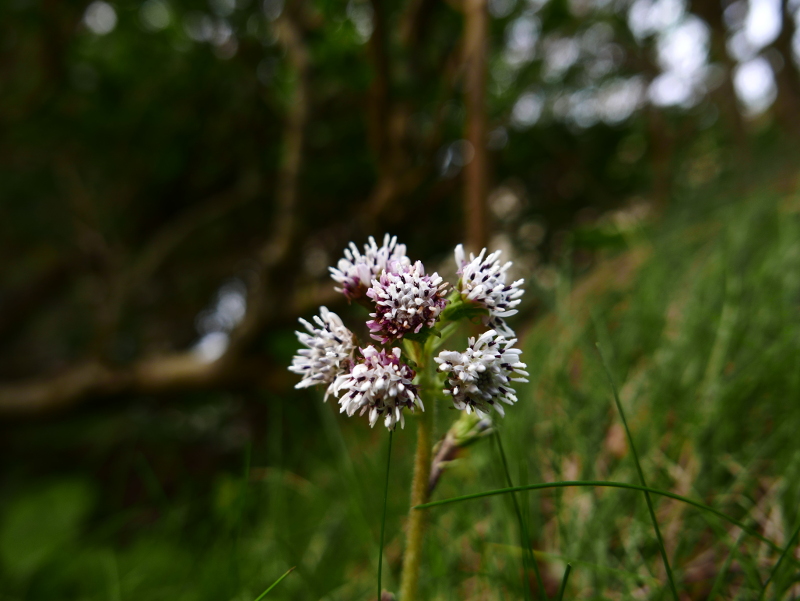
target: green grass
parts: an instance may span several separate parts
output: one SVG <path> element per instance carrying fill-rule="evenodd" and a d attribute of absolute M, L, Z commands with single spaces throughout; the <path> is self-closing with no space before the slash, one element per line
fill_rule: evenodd
<path fill-rule="evenodd" d="M 641 484 L 595 343 L 604 351 L 648 486 L 710 505 L 774 542 L 777 549 L 711 514 L 671 498 L 651 497 L 678 592 L 695 599 L 789 599 L 797 584 L 796 541 L 778 564 L 800 518 L 800 196 L 763 189 L 756 193 L 722 193 L 676 205 L 660 220 L 625 233 L 626 248 L 603 251 L 595 269 L 578 277 L 562 272 L 555 290 L 529 288 L 551 305 L 549 313 L 521 330 L 532 382 L 520 388 L 520 401 L 501 423 L 507 470 L 489 440 L 471 446 L 444 475 L 433 500 L 504 488 L 511 479 L 519 487 L 566 480 L 609 481 Z M 344 418 L 316 395 L 288 392 L 245 399 L 212 395 L 191 396 L 172 406 L 147 401 L 142 407 L 88 410 L 64 420 L 16 427 L 2 447 L 8 450 L 0 494 L 0 600 L 78 599 L 110 601 L 256 599 L 281 574 L 298 567 L 265 598 L 289 600 L 368 600 L 375 596 L 386 459 L 386 431 L 370 431 L 362 420 Z M 420 588 L 426 601 L 523 599 L 525 581 L 532 599 L 540 598 L 531 561 L 536 561 L 549 596 L 556 599 L 564 581 L 563 599 L 669 599 L 672 593 L 642 491 L 568 486 L 555 490 L 516 492 L 519 513 L 509 497 L 489 497 L 433 509 Z M 414 444 L 413 418 L 395 435 L 388 492 L 382 587 L 397 590 Z M 443 432 L 456 413 L 441 407 L 436 430 Z M 530 538 L 532 557 L 520 543 L 520 533 Z"/>

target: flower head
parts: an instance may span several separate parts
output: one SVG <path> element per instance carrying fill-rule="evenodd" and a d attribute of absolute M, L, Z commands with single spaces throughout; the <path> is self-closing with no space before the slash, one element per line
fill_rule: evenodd
<path fill-rule="evenodd" d="M 476 258 L 471 252 L 468 262 L 463 247 L 460 243 L 455 249 L 455 259 L 460 277 L 458 288 L 463 299 L 487 308 L 490 314 L 484 319 L 484 324 L 492 327 L 507 336 L 514 336 L 513 331 L 505 323 L 503 318 L 516 314 L 524 291 L 521 287 L 525 280 L 520 279 L 510 284 L 506 284 L 506 272 L 512 266 L 511 261 L 501 265 L 499 259 L 501 251 L 495 251 L 487 256 L 485 247 Z"/>
<path fill-rule="evenodd" d="M 343 294 L 350 300 L 361 297 L 371 285 L 373 279 L 381 275 L 391 260 L 407 266 L 411 261 L 405 256 L 406 250 L 405 244 L 397 244 L 397 238 L 385 234 L 382 246 L 378 246 L 374 238 L 370 235 L 369 243 L 364 245 L 364 253 L 360 252 L 355 244 L 351 242 L 344 252 L 345 257 L 339 260 L 336 267 L 330 267 L 331 277 L 342 286 L 335 289 Z"/>
<path fill-rule="evenodd" d="M 354 335 L 344 326 L 340 317 L 323 306 L 320 310 L 320 315 L 313 318 L 314 322 L 321 327 L 317 328 L 303 318 L 299 320 L 305 327 L 308 332 L 296 332 L 299 341 L 308 348 L 302 349 L 294 356 L 289 370 L 304 377 L 295 387 L 303 388 L 315 385 L 328 385 L 325 396 L 325 401 L 333 389 L 333 383 L 337 377 L 350 369 L 356 347 Z"/>
<path fill-rule="evenodd" d="M 474 411 L 482 418 L 486 417 L 490 407 L 494 407 L 500 414 L 505 415 L 501 403 L 512 404 L 518 400 L 509 382 L 527 382 L 526 365 L 519 361 L 520 349 L 512 348 L 517 339 L 507 339 L 493 330 L 489 330 L 476 339 L 470 337 L 468 347 L 465 352 L 443 351 L 434 360 L 439 364 L 439 370 L 448 372 L 445 394 L 452 396 L 455 407 L 460 410 Z"/>
<path fill-rule="evenodd" d="M 371 337 L 385 344 L 402 337 L 409 332 L 417 333 L 424 327 L 432 327 L 448 301 L 443 296 L 448 286 L 437 273 L 425 276 L 423 264 L 418 261 L 412 265 L 396 262 L 391 262 L 380 278 L 372 281 L 372 287 L 367 290 L 367 296 L 375 302 L 375 312 L 370 314 L 373 319 L 366 323 L 371 331 Z"/>
<path fill-rule="evenodd" d="M 424 410 L 417 387 L 411 383 L 416 373 L 407 365 L 400 362 L 401 352 L 400 348 L 394 348 L 388 353 L 383 349 L 379 351 L 372 346 L 360 350 L 364 360 L 352 367 L 350 373 L 339 376 L 334 384 L 334 392 L 338 395 L 340 391 L 349 391 L 339 399 L 341 411 L 352 417 L 358 410 L 360 415 L 369 412 L 369 421 L 371 428 L 382 415 L 385 426 L 393 430 L 398 422 L 404 427 L 403 409 L 407 408 L 413 411 L 417 407 Z"/>

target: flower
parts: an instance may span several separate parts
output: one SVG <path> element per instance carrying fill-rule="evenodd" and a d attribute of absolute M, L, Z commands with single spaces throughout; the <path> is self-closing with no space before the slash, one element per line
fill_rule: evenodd
<path fill-rule="evenodd" d="M 390 238 L 389 234 L 385 234 L 383 244 L 379 247 L 373 237 L 369 236 L 369 244 L 364 244 L 364 254 L 360 253 L 356 245 L 352 241 L 344 252 L 345 257 L 339 260 L 336 267 L 330 267 L 331 277 L 342 286 L 335 289 L 343 294 L 350 300 L 361 297 L 371 285 L 373 279 L 381 275 L 390 261 L 395 261 L 407 266 L 411 261 L 405 256 L 406 250 L 405 244 L 397 244 L 396 236 Z"/>
<path fill-rule="evenodd" d="M 372 428 L 380 416 L 384 416 L 384 424 L 389 429 L 394 429 L 398 421 L 404 427 L 403 409 L 407 408 L 413 411 L 417 406 L 424 411 L 423 403 L 419 396 L 417 387 L 411 383 L 416 373 L 407 365 L 400 362 L 401 352 L 400 348 L 394 348 L 388 353 L 383 349 L 379 351 L 372 346 L 360 350 L 364 360 L 354 365 L 349 373 L 340 375 L 334 384 L 334 390 L 337 395 L 342 391 L 349 391 L 338 400 L 342 411 L 349 416 L 360 410 L 360 416 L 369 410 L 369 423 Z"/>
<path fill-rule="evenodd" d="M 367 296 L 375 302 L 375 312 L 370 314 L 373 319 L 367 322 L 371 337 L 385 344 L 402 337 L 409 332 L 417 333 L 424 327 L 432 327 L 448 301 L 442 296 L 448 286 L 437 273 L 425 276 L 423 264 L 418 261 L 411 266 L 396 261 L 390 263 L 380 278 L 372 281 L 372 287 L 367 290 Z"/>
<path fill-rule="evenodd" d="M 459 244 L 455 249 L 455 259 L 460 277 L 458 288 L 463 299 L 487 308 L 490 314 L 484 318 L 484 325 L 492 327 L 506 336 L 514 336 L 514 332 L 506 324 L 503 318 L 516 314 L 520 299 L 524 292 L 520 287 L 524 282 L 523 278 L 510 284 L 506 284 L 506 272 L 513 265 L 510 261 L 501 266 L 499 259 L 501 251 L 495 251 L 484 258 L 486 251 L 485 247 L 476 258 L 471 252 L 469 261 L 466 260 L 463 246 Z"/>
<path fill-rule="evenodd" d="M 294 388 L 302 388 L 322 384 L 328 385 L 325 395 L 325 401 L 333 389 L 333 383 L 337 377 L 350 369 L 356 347 L 354 335 L 344 326 L 340 317 L 323 306 L 320 309 L 320 315 L 313 318 L 320 328 L 316 328 L 303 318 L 299 319 L 309 333 L 296 332 L 299 341 L 309 348 L 299 350 L 298 354 L 294 356 L 289 370 L 304 377 Z"/>
<path fill-rule="evenodd" d="M 452 396 L 455 407 L 468 413 L 474 410 L 481 418 L 486 417 L 491 406 L 504 416 L 504 411 L 499 401 L 508 404 L 517 402 L 516 395 L 509 382 L 527 382 L 526 365 L 519 361 L 520 349 L 512 348 L 517 339 L 508 339 L 494 330 L 488 330 L 476 340 L 470 337 L 468 347 L 464 353 L 452 351 L 443 351 L 433 360 L 439 364 L 439 370 L 449 373 L 444 394 Z"/>

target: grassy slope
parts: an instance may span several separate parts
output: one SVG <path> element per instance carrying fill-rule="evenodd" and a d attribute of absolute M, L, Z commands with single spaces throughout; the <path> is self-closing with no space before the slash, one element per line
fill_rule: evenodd
<path fill-rule="evenodd" d="M 650 485 L 697 498 L 755 526 L 781 545 L 800 519 L 800 447 L 797 434 L 800 418 L 800 197 L 764 191 L 735 201 L 703 201 L 703 209 L 676 206 L 669 216 L 642 230 L 628 230 L 626 251 L 611 253 L 575 289 L 563 273 L 553 298 L 553 311 L 527 332 L 525 358 L 534 376 L 500 426 L 515 482 L 527 483 L 568 479 L 605 479 L 637 483 L 636 473 L 594 345 L 599 341 L 611 365 Z M 315 397 L 292 394 L 284 399 L 282 420 L 271 414 L 265 434 L 252 449 L 240 447 L 228 469 L 205 474 L 206 485 L 180 484 L 180 464 L 168 482 L 158 454 L 132 452 L 117 471 L 136 474 L 147 493 L 126 508 L 107 503 L 114 476 L 98 482 L 96 460 L 85 460 L 57 482 L 52 475 L 31 482 L 23 467 L 0 498 L 0 599 L 252 600 L 288 567 L 299 566 L 268 598 L 278 599 L 369 599 L 374 585 L 385 433 L 366 430 L 362 421 L 343 420 Z M 566 598 L 668 598 L 665 576 L 642 495 L 625 490 L 566 489 L 525 494 L 523 504 L 548 590 L 554 592 L 567 559 L 575 565 Z M 422 585 L 425 599 L 522 599 L 518 528 L 509 498 L 494 497 L 434 510 Z M 671 500 L 658 499 L 656 509 L 677 578 L 689 597 L 753 598 L 777 555 L 723 523 Z M 397 584 L 413 442 L 413 426 L 395 438 L 384 583 L 392 590 Z M 504 478 L 493 443 L 477 444 L 448 470 L 435 496 L 442 498 L 504 486 Z M 42 452 L 57 452 L 63 435 L 67 445 L 90 438 L 95 446 L 83 456 L 102 456 L 105 438 L 121 437 L 130 416 L 106 415 L 38 428 Z M 768 597 L 786 589 L 792 570 L 783 570 Z M 440 430 L 451 412 L 441 410 Z"/>
<path fill-rule="evenodd" d="M 507 423 L 507 439 L 517 441 L 516 460 L 530 467 L 530 480 L 607 479 L 637 483 L 636 473 L 594 345 L 598 341 L 609 359 L 650 485 L 700 499 L 757 526 L 781 545 L 798 520 L 800 453 L 797 432 L 800 416 L 800 197 L 761 190 L 757 195 L 712 207 L 701 217 L 675 214 L 641 237 L 634 250 L 605 267 L 610 280 L 623 279 L 644 251 L 648 254 L 628 290 L 579 290 L 579 302 L 559 301 L 555 316 L 539 325 L 528 338 L 528 361 L 537 372 L 526 419 Z M 641 495 L 629 492 L 575 490 L 550 495 L 550 501 L 530 500 L 543 533 L 539 545 L 562 556 L 628 572 L 613 574 L 586 567 L 575 571 L 570 593 L 579 596 L 621 594 L 656 599 L 664 588 L 665 577 Z M 671 500 L 658 503 L 658 513 L 672 560 L 692 597 L 706 598 L 730 550 L 736 550 L 732 576 L 720 575 L 722 596 L 750 598 L 776 558 L 761 543 L 734 544 L 737 532 Z"/>

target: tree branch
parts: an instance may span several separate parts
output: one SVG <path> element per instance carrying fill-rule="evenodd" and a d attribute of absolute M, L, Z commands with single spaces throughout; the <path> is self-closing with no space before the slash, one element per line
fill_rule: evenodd
<path fill-rule="evenodd" d="M 227 353 L 216 361 L 210 363 L 189 350 L 160 356 L 152 356 L 122 367 L 112 367 L 97 361 L 89 361 L 75 365 L 57 375 L 14 383 L 0 383 L 0 416 L 35 417 L 65 410 L 92 399 L 125 394 L 156 394 L 173 391 L 227 389 L 269 384 L 286 366 L 273 370 L 266 359 L 257 355 L 237 356 L 235 362 Z M 330 285 L 315 285 L 297 289 L 291 303 L 286 305 L 286 310 L 272 315 L 265 327 L 285 322 L 320 305 L 334 302 L 341 297 Z"/>
<path fill-rule="evenodd" d="M 286 12 L 275 22 L 275 34 L 286 51 L 288 60 L 295 73 L 295 87 L 289 103 L 283 138 L 283 154 L 277 180 L 276 197 L 276 208 L 271 236 L 260 252 L 258 259 L 259 268 L 249 288 L 246 316 L 239 327 L 232 333 L 230 344 L 222 361 L 235 361 L 253 342 L 264 328 L 270 314 L 274 310 L 276 298 L 286 286 L 268 286 L 271 278 L 289 262 L 298 231 L 297 211 L 299 192 L 299 179 L 302 167 L 307 125 L 310 115 L 310 57 L 304 41 L 302 31 L 288 6 Z M 295 4 L 294 9 L 301 9 Z"/>
<path fill-rule="evenodd" d="M 276 204 L 272 234 L 258 255 L 258 272 L 249 290 L 248 309 L 243 321 L 233 333 L 227 351 L 215 362 L 209 363 L 190 352 L 180 352 L 165 356 L 146 358 L 122 368 L 109 367 L 95 361 L 77 365 L 59 375 L 47 379 L 0 386 L 0 414 L 33 415 L 69 407 L 90 398 L 125 393 L 151 393 L 160 391 L 218 387 L 235 381 L 240 383 L 263 377 L 263 365 L 249 376 L 241 371 L 245 363 L 244 352 L 258 335 L 274 319 L 285 318 L 287 311 L 275 311 L 274 293 L 269 286 L 270 276 L 286 264 L 297 235 L 297 212 L 299 179 L 301 172 L 306 125 L 309 118 L 309 79 L 310 59 L 300 29 L 288 8 L 275 24 L 277 37 L 285 47 L 288 59 L 296 74 L 295 90 L 289 103 L 284 132 L 284 151 L 277 179 Z M 214 202 L 203 207 L 192 218 L 178 224 L 155 241 L 135 265 L 130 276 L 133 284 L 154 271 L 163 256 L 191 229 L 192 224 L 218 215 L 227 204 Z M 319 291 L 311 295 L 298 291 L 299 302 L 292 295 L 291 287 L 287 287 L 281 306 L 288 308 L 293 315 L 307 311 L 306 302 L 318 303 Z"/>
<path fill-rule="evenodd" d="M 800 98 L 800 77 L 793 56 L 793 40 L 796 30 L 794 18 L 789 5 L 789 0 L 783 0 L 781 4 L 782 28 L 780 33 L 773 45 L 780 53 L 784 62 L 783 68 L 777 73 L 778 93 L 776 104 L 776 112 L 783 125 L 795 136 L 800 130 L 800 116 L 797 109 Z"/>
<path fill-rule="evenodd" d="M 486 92 L 486 68 L 488 15 L 486 0 L 466 0 L 464 4 L 465 24 L 464 39 L 465 94 L 466 114 L 466 139 L 471 144 L 474 154 L 473 159 L 465 166 L 464 183 L 464 205 L 467 245 L 476 252 L 488 244 L 488 233 L 486 200 L 488 192 L 488 160 L 486 144 L 487 131 L 485 98 Z"/>

